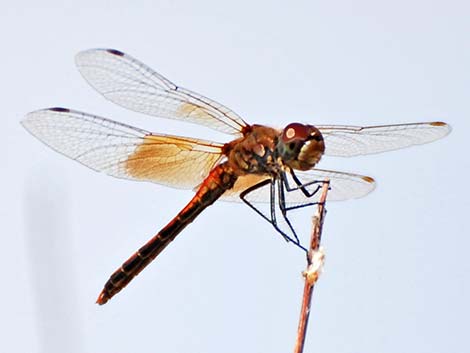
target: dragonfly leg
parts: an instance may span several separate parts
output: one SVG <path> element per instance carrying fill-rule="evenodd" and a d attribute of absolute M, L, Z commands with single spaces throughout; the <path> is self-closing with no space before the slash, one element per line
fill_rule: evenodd
<path fill-rule="evenodd" d="M 304 247 L 300 245 L 300 242 L 292 225 L 287 215 L 288 211 L 305 207 L 312 206 L 320 204 L 320 202 L 314 202 L 298 205 L 287 207 L 285 201 L 285 192 L 284 187 L 285 185 L 282 180 L 278 182 L 279 206 L 282 214 L 286 222 L 297 240 L 298 241 L 293 243 L 307 252 L 307 251 Z M 299 188 L 295 188 L 295 190 L 299 190 Z"/>
<path fill-rule="evenodd" d="M 277 232 L 281 234 L 287 242 L 291 242 L 303 250 L 307 251 L 300 243 L 294 231 L 293 233 L 295 236 L 296 240 L 293 239 L 282 230 L 278 226 L 276 218 L 275 206 L 276 202 L 275 197 L 275 179 L 266 179 L 259 183 L 252 186 L 240 193 L 240 199 L 253 210 L 259 215 L 273 226 Z M 269 184 L 270 186 L 270 217 L 268 217 L 256 207 L 248 200 L 245 198 L 248 194 L 260 188 L 264 187 Z M 293 229 L 289 221 L 288 223 L 291 229 Z"/>
<path fill-rule="evenodd" d="M 240 199 L 253 210 L 264 219 L 270 223 L 272 223 L 272 220 L 266 216 L 250 202 L 245 198 L 248 194 L 256 190 L 265 186 L 270 183 L 271 183 L 271 180 L 267 179 L 265 180 L 252 186 L 240 193 Z"/>
<path fill-rule="evenodd" d="M 288 182 L 287 177 L 284 172 L 282 175 L 282 183 L 285 188 L 288 192 L 298 191 L 299 190 L 308 198 L 312 197 L 317 194 L 320 189 L 325 183 L 329 183 L 329 181 L 321 180 L 314 180 L 307 183 L 302 184 L 302 183 L 291 169 L 291 175 L 296 185 L 295 187 L 291 187 Z M 287 212 L 288 211 L 302 208 L 312 206 L 318 205 L 320 202 L 312 202 L 291 206 L 284 207 Z M 305 187 L 315 184 L 319 184 L 314 191 L 310 192 Z"/>
<path fill-rule="evenodd" d="M 289 227 L 296 240 L 294 244 L 301 248 L 305 250 L 305 248 L 301 245 L 294 228 L 288 217 L 287 213 L 292 210 L 299 209 L 305 207 L 314 206 L 319 204 L 319 202 L 312 202 L 291 206 L 286 206 L 285 191 L 289 192 L 300 191 L 307 197 L 313 197 L 324 184 L 325 183 L 329 183 L 329 181 L 313 181 L 308 183 L 302 184 L 295 174 L 291 171 L 292 176 L 297 186 L 295 187 L 290 187 L 288 183 L 286 175 L 283 173 L 280 179 L 278 179 L 278 198 L 279 208 L 281 212 L 285 221 Z M 305 187 L 314 184 L 320 184 L 313 192 L 309 192 Z"/>
<path fill-rule="evenodd" d="M 300 243 L 299 239 L 287 215 L 288 208 L 286 208 L 285 195 L 285 190 L 284 185 L 282 181 L 278 180 L 277 182 L 278 190 L 278 200 L 279 208 L 284 219 L 290 229 L 290 230 L 294 236 L 296 241 L 295 243 L 298 244 Z"/>
<path fill-rule="evenodd" d="M 296 185 L 297 186 L 290 186 L 285 172 L 281 173 L 282 179 L 286 189 L 289 192 L 299 190 L 301 190 L 303 194 L 307 197 L 311 197 L 315 195 L 321 188 L 326 181 L 324 180 L 313 180 L 309 182 L 305 183 L 302 183 L 298 178 L 292 169 L 290 169 L 290 173 Z M 315 190 L 311 191 L 310 191 L 305 188 L 309 186 L 317 184 Z"/>

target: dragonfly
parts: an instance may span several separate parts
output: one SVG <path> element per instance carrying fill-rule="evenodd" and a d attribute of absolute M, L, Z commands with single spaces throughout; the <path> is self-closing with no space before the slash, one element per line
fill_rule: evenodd
<path fill-rule="evenodd" d="M 289 211 L 318 203 L 320 187 L 328 180 L 330 189 L 327 200 L 346 200 L 364 197 L 375 188 L 374 178 L 357 174 L 316 168 L 323 155 L 345 157 L 378 153 L 426 143 L 442 138 L 450 132 L 450 126 L 441 121 L 371 126 L 315 125 L 294 122 L 281 129 L 246 122 L 232 110 L 206 97 L 177 85 L 131 56 L 115 49 L 91 49 L 76 54 L 76 65 L 86 81 L 107 99 L 130 110 L 153 116 L 198 124 L 233 136 L 229 142 L 219 143 L 194 138 L 155 133 L 105 118 L 72 109 L 56 107 L 34 111 L 26 115 L 22 124 L 31 134 L 56 151 L 96 171 L 120 178 L 152 182 L 172 187 L 195 190 L 194 196 L 177 215 L 112 274 L 97 299 L 97 304 L 104 304 L 120 291 L 151 262 L 205 209 L 217 200 L 242 201 L 271 224 L 287 240 L 303 248 L 288 217 Z M 269 212 L 260 211 L 259 204 L 268 205 Z M 281 220 L 287 228 L 280 226 Z"/>

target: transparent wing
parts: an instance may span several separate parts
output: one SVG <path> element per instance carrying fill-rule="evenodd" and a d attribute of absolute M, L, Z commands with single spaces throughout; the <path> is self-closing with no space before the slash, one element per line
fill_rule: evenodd
<path fill-rule="evenodd" d="M 329 178 L 330 182 L 330 189 L 328 193 L 328 201 L 340 201 L 361 198 L 372 192 L 375 188 L 376 184 L 374 179 L 370 177 L 352 173 L 334 171 L 319 169 L 315 169 L 307 171 L 294 171 L 301 183 L 306 185 L 313 181 L 323 181 Z M 307 187 L 310 191 L 314 191 L 319 184 L 313 184 Z M 297 202 L 298 196 L 293 195 L 291 202 L 293 203 Z M 316 202 L 320 196 L 319 191 L 314 197 Z M 304 194 L 300 192 L 296 192 L 296 194 Z M 298 200 L 302 203 L 304 201 Z"/>
<path fill-rule="evenodd" d="M 447 135 L 451 130 L 450 126 L 442 122 L 426 122 L 424 123 L 418 123 L 364 127 L 324 125 L 316 126 L 324 136 L 325 142 L 325 155 L 346 157 L 383 152 L 431 142 Z"/>
<path fill-rule="evenodd" d="M 357 174 L 325 170 L 317 169 L 313 169 L 308 171 L 295 171 L 295 174 L 308 191 L 312 192 L 322 186 L 321 182 L 329 178 L 330 182 L 330 189 L 328 193 L 328 201 L 339 201 L 364 197 L 375 189 L 375 182 L 373 178 Z M 239 194 L 247 188 L 270 178 L 268 176 L 254 175 L 246 175 L 239 178 L 232 189 L 225 192 L 221 199 L 227 201 L 240 201 Z M 290 206 L 298 206 L 306 203 L 317 202 L 320 196 L 320 192 L 318 192 L 311 197 L 306 197 L 301 190 L 295 190 L 290 192 L 285 192 L 286 203 Z M 270 203 L 270 192 L 269 185 L 249 193 L 249 202 Z M 289 180 L 289 184 L 292 188 L 296 186 L 293 180 Z"/>
<path fill-rule="evenodd" d="M 226 107 L 210 99 L 191 91 L 175 85 L 167 79 L 132 57 L 119 51 L 111 49 L 92 49 L 78 53 L 76 57 L 76 63 L 79 70 L 88 83 L 109 100 L 128 109 L 154 116 L 173 119 L 177 119 L 207 126 L 222 132 L 232 134 L 240 134 L 246 123 L 235 113 Z"/>
<path fill-rule="evenodd" d="M 61 108 L 53 108 L 30 112 L 22 122 L 23 126 L 32 134 L 44 143 L 62 154 L 83 164 L 91 169 L 121 178 L 149 181 L 174 187 L 183 188 L 193 188 L 201 183 L 221 157 L 221 149 L 222 145 L 206 141 L 174 136 L 153 134 L 147 131 L 100 117 L 77 111 Z"/>

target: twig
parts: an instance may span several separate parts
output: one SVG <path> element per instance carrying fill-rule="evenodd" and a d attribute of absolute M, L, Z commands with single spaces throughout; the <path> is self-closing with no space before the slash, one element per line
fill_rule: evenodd
<path fill-rule="evenodd" d="M 320 275 L 324 259 L 324 254 L 320 245 L 323 222 L 326 213 L 325 206 L 326 199 L 329 187 L 329 181 L 326 181 L 322 187 L 316 215 L 313 217 L 312 228 L 309 251 L 307 255 L 307 268 L 303 274 L 305 281 L 300 316 L 296 342 L 294 349 L 294 353 L 302 353 L 304 345 L 306 333 L 310 311 L 311 301 L 315 283 Z"/>

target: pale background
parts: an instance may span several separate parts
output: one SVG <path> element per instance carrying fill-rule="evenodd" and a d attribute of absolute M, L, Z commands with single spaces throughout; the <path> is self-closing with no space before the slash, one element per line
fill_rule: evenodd
<path fill-rule="evenodd" d="M 290 352 L 294 343 L 302 286 L 300 273 L 304 267 L 304 255 L 283 241 L 268 225 L 242 204 L 218 203 L 205 211 L 166 251 L 127 288 L 103 308 L 93 303 L 110 273 L 182 208 L 192 193 L 151 184 L 123 181 L 93 172 L 41 145 L 18 124 L 27 111 L 59 105 L 91 112 L 151 130 L 210 138 L 223 142 L 231 138 L 189 125 L 145 116 L 125 110 L 104 100 L 81 78 L 72 61 L 78 51 L 95 47 L 112 47 L 129 53 L 179 84 L 217 100 L 238 112 L 249 122 L 283 126 L 292 121 L 355 125 L 444 120 L 454 127 L 450 136 L 432 144 L 386 154 L 346 160 L 325 157 L 322 167 L 366 174 L 378 179 L 378 189 L 366 199 L 329 205 L 324 234 L 327 261 L 324 274 L 316 289 L 305 352 L 469 352 L 469 251 L 470 107 L 470 9 L 467 1 L 239 1 L 228 3 L 204 1 L 56 1 L 4 2 L 0 11 L 1 69 L 2 161 L 0 215 L 2 287 L 0 293 L 0 352 L 67 352 Z M 298 226 L 305 241 L 308 236 L 311 212 L 305 212 Z"/>

